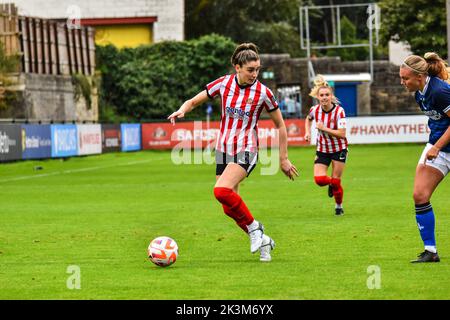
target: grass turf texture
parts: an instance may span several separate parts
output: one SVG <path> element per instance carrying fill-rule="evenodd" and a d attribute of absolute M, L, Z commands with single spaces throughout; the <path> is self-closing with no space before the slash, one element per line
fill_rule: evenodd
<path fill-rule="evenodd" d="M 271 263 L 260 263 L 258 254 L 250 255 L 248 238 L 222 211 L 212 192 L 215 170 L 215 165 L 172 165 L 171 152 L 155 152 L 119 153 L 62 160 L 29 161 L 0 165 L 1 204 L 0 245 L 0 299 L 450 299 L 450 216 L 448 211 L 450 184 L 445 179 L 435 192 L 432 201 L 436 216 L 437 241 L 441 262 L 433 264 L 409 264 L 423 248 L 416 225 L 412 198 L 413 176 L 422 145 L 391 145 L 351 146 L 346 170 L 343 179 L 345 216 L 335 217 L 333 199 L 328 198 L 326 189 L 314 185 L 312 172 L 314 148 L 290 148 L 289 157 L 302 174 L 295 182 L 289 181 L 280 171 L 275 175 L 261 175 L 261 165 L 241 184 L 240 193 L 255 217 L 264 223 L 267 232 L 277 243 Z M 163 235 L 174 237 L 180 248 L 177 263 L 167 268 L 156 267 L 147 259 L 146 249 L 151 239 Z M 81 289 L 69 290 L 66 283 L 71 275 L 67 268 L 72 265 L 79 266 L 81 273 Z M 374 276 L 369 266 L 380 267 L 381 289 L 369 289 L 367 285 Z M 40 165 L 43 170 L 33 170 Z"/>

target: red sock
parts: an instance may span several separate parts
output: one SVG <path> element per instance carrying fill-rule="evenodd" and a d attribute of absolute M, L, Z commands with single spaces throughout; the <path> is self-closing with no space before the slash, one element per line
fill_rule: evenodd
<path fill-rule="evenodd" d="M 224 204 L 222 204 L 223 209 L 225 214 L 229 216 L 231 218 L 235 220 L 238 225 L 244 232 L 248 233 L 248 229 L 246 224 L 244 222 L 236 220 L 235 218 L 236 214 L 234 213 L 230 207 Z"/>
<path fill-rule="evenodd" d="M 320 186 L 325 186 L 330 184 L 332 179 L 330 177 L 326 176 L 314 176 L 315 183 Z"/>
<path fill-rule="evenodd" d="M 331 180 L 331 184 L 333 192 L 333 196 L 334 194 L 336 204 L 342 204 L 343 198 L 343 193 L 344 193 L 343 189 L 341 185 L 341 179 L 336 178 L 332 178 Z"/>
<path fill-rule="evenodd" d="M 223 205 L 224 211 L 227 215 L 234 219 L 239 226 L 247 233 L 247 225 L 251 224 L 254 220 L 254 219 L 241 197 L 231 189 L 227 188 L 220 187 L 216 187 L 214 190 L 214 194 L 217 200 Z"/>

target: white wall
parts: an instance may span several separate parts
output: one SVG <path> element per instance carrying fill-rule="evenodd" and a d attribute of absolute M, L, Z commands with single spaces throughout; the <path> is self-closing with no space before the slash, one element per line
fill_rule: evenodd
<path fill-rule="evenodd" d="M 389 40 L 389 61 L 394 64 L 400 66 L 403 62 L 407 56 L 411 55 L 412 53 L 410 50 L 409 45 L 403 42 L 398 42 L 398 43 L 391 40 L 390 42 Z"/>
<path fill-rule="evenodd" d="M 163 40 L 184 40 L 184 0 L 79 0 L 0 0 L 0 3 L 8 3 L 13 2 L 18 6 L 20 15 L 30 16 L 55 19 L 66 19 L 70 16 L 73 18 L 79 12 L 81 18 L 102 18 L 147 17 L 156 16 L 158 20 L 154 25 L 154 38 L 155 42 Z"/>

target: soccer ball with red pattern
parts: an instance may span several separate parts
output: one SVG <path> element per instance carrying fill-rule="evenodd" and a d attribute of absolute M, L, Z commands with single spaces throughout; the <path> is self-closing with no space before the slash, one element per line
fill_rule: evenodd
<path fill-rule="evenodd" d="M 148 256 L 151 261 L 158 266 L 165 267 L 175 263 L 178 256 L 178 246 L 176 242 L 172 238 L 164 236 L 160 236 L 162 237 L 158 237 L 151 241 L 150 245 L 148 247 Z"/>

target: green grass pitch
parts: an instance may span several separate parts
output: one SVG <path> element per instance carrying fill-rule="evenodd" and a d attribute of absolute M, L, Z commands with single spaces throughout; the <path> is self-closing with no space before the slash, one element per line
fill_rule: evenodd
<path fill-rule="evenodd" d="M 441 262 L 433 264 L 409 264 L 423 248 L 416 225 L 412 192 L 414 172 L 423 144 L 385 145 L 350 146 L 349 158 L 343 178 L 345 216 L 335 217 L 333 200 L 327 197 L 327 189 L 315 186 L 312 173 L 314 154 L 313 147 L 290 148 L 289 156 L 300 172 L 300 177 L 292 183 L 280 172 L 274 175 L 261 175 L 262 164 L 241 184 L 240 193 L 255 217 L 265 224 L 266 233 L 273 237 L 277 244 L 270 263 L 261 263 L 257 254 L 250 254 L 248 237 L 223 213 L 212 192 L 215 179 L 215 165 L 173 165 L 170 152 L 153 151 L 110 154 L 61 160 L 27 161 L 0 165 L 0 299 L 284 299 L 450 299 L 450 221 L 449 202 L 450 184 L 445 179 L 435 192 L 432 201 L 436 216 L 437 243 Z M 179 257 L 175 264 L 167 268 L 157 267 L 148 260 L 146 250 L 151 239 L 163 235 L 173 237 L 179 245 Z M 80 289 L 70 289 L 71 265 L 79 268 Z"/>

